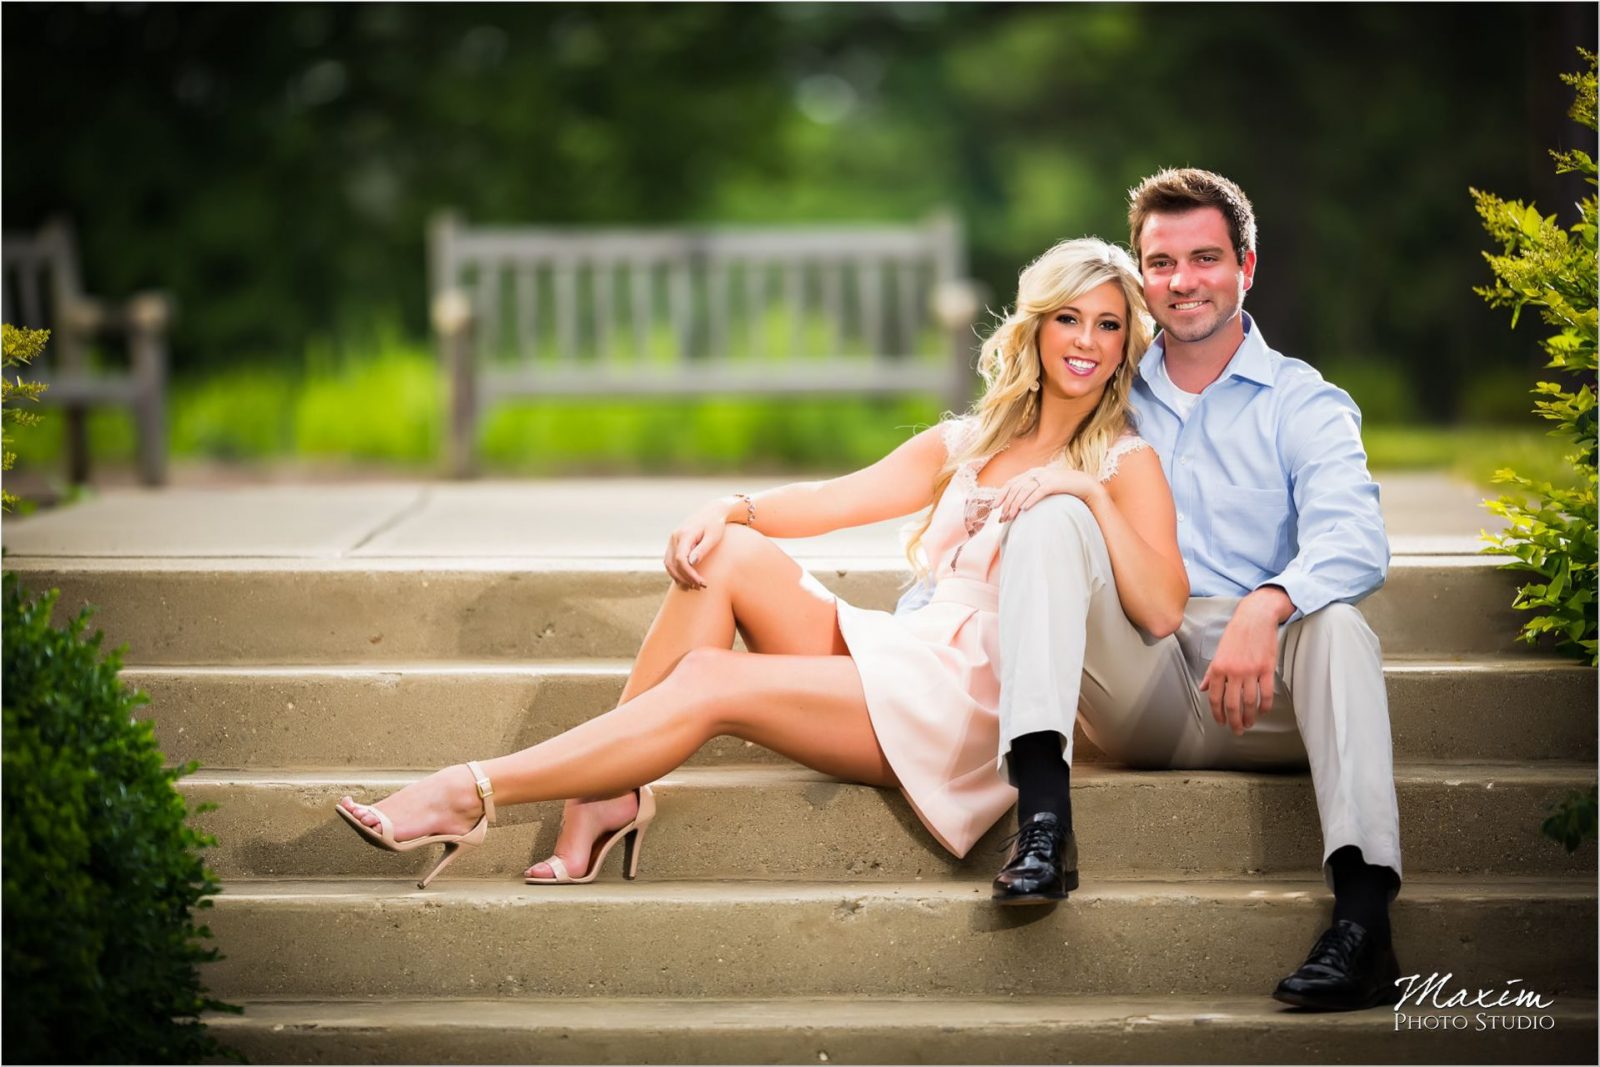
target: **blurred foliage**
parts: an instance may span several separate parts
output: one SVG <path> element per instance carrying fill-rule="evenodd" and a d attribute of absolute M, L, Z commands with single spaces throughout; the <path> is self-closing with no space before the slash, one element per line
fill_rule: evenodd
<path fill-rule="evenodd" d="M 4 1050 L 9 1063 L 186 1063 L 226 1055 L 199 1020 L 203 1011 L 239 1011 L 206 995 L 196 967 L 219 956 L 202 942 L 211 933 L 194 922 L 192 909 L 209 907 L 220 885 L 203 866 L 198 850 L 214 842 L 186 825 L 186 803 L 172 783 L 195 766 L 166 769 L 149 722 L 133 717 L 146 696 L 124 687 L 119 678 L 120 650 L 102 655 L 100 633 L 88 634 L 86 610 L 58 629 L 50 625 L 56 590 L 35 598 L 24 593 L 14 573 L 3 576 L 4 728 L 3 782 Z"/>
<path fill-rule="evenodd" d="M 1249 303 L 1277 348 L 1321 365 L 1369 362 L 1388 369 L 1376 401 L 1397 417 L 1457 414 L 1476 368 L 1535 368 L 1533 343 L 1494 328 L 1490 309 L 1465 304 L 1475 238 L 1459 221 L 1458 188 L 1525 186 L 1546 199 L 1576 199 L 1532 162 L 1553 136 L 1539 72 L 1548 55 L 1594 36 L 1594 8 L 1583 5 L 1409 5 L 993 4 L 19 5 L 8 11 L 4 50 L 5 206 L 10 227 L 67 212 L 78 223 L 89 289 L 112 296 L 151 286 L 175 292 L 181 305 L 173 355 L 180 376 L 261 358 L 292 367 L 315 338 L 351 338 L 393 318 L 408 339 L 426 337 L 424 225 L 447 205 L 476 222 L 573 224 L 918 219 L 947 204 L 967 222 L 971 269 L 996 305 L 1010 298 L 1019 267 L 1058 237 L 1090 233 L 1125 239 L 1124 189 L 1163 164 L 1208 165 L 1242 182 L 1260 214 L 1262 271 Z"/>
<path fill-rule="evenodd" d="M 40 383 L 24 381 L 16 371 L 19 366 L 28 364 L 42 352 L 49 338 L 49 331 L 19 328 L 7 323 L 0 327 L 0 410 L 0 471 L 11 471 L 17 456 L 9 447 L 13 441 L 12 427 L 39 425 L 43 418 L 38 412 L 15 408 L 17 399 L 36 403 L 47 387 Z M 9 512 L 22 501 L 8 491 L 0 488 L 0 508 Z M 6 372 L 11 372 L 15 377 L 8 377 Z"/>
<path fill-rule="evenodd" d="M 1534 616 L 1522 625 L 1522 638 L 1531 643 L 1549 635 L 1558 649 L 1597 664 L 1597 499 L 1595 378 L 1597 369 L 1597 238 L 1596 163 L 1588 151 L 1552 151 L 1558 171 L 1580 175 L 1591 187 L 1570 230 L 1531 205 L 1472 190 L 1476 206 L 1491 237 L 1503 247 L 1501 255 L 1484 254 L 1494 275 L 1494 284 L 1476 290 L 1493 307 L 1511 307 L 1514 323 L 1524 308 L 1536 307 L 1543 322 L 1557 331 L 1543 341 L 1549 369 L 1563 372 L 1565 380 L 1537 382 L 1535 413 L 1557 425 L 1550 433 L 1568 448 L 1566 459 L 1578 476 L 1575 486 L 1559 486 L 1504 468 L 1494 480 L 1515 487 L 1514 493 L 1486 503 L 1490 510 L 1508 519 L 1508 530 L 1488 537 L 1488 549 L 1516 557 L 1507 567 L 1536 577 L 1518 590 L 1513 606 Z M 1596 130 L 1596 53 L 1579 50 L 1587 69 L 1561 78 L 1576 91 L 1569 116 L 1590 131 Z"/>
<path fill-rule="evenodd" d="M 833 397 L 576 400 L 503 404 L 491 410 L 480 434 L 480 453 L 490 473 L 524 475 L 751 472 L 841 472 L 873 462 L 941 415 L 939 398 L 910 396 L 896 399 Z M 169 445 L 174 458 L 295 462 L 358 457 L 421 473 L 436 472 L 444 404 L 443 386 L 430 348 L 387 330 L 361 356 L 315 348 L 304 372 L 256 367 L 219 371 L 197 383 L 178 383 L 172 392 Z M 1440 427 L 1389 424 L 1367 418 L 1362 431 L 1374 470 L 1441 470 L 1486 487 L 1496 470 L 1507 465 L 1557 485 L 1573 485 L 1574 474 L 1561 445 L 1536 427 L 1495 425 Z M 135 441 L 132 419 L 122 410 L 97 410 L 88 418 L 91 449 L 108 460 L 131 462 Z M 59 462 L 63 447 L 60 419 L 18 433 L 25 468 Z M 1366 408 L 1373 394 L 1351 391 Z"/>

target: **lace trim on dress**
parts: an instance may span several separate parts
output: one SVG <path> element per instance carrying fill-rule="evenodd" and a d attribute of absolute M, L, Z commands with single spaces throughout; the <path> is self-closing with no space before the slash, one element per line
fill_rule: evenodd
<path fill-rule="evenodd" d="M 1102 462 L 1098 478 L 1101 483 L 1108 481 L 1116 475 L 1121 457 L 1143 448 L 1150 448 L 1149 443 L 1137 435 L 1129 433 L 1122 436 L 1111 446 Z"/>
<path fill-rule="evenodd" d="M 1111 447 L 1102 462 L 1098 478 L 1099 482 L 1106 482 L 1116 475 L 1121 457 L 1141 449 L 1150 447 L 1147 441 L 1132 433 L 1121 436 Z M 964 492 L 970 496 L 991 497 L 998 493 L 1000 487 L 987 487 L 979 485 L 976 480 L 977 473 L 991 456 L 979 456 L 961 465 L 953 475 L 953 479 Z"/>
<path fill-rule="evenodd" d="M 966 417 L 949 419 L 940 425 L 941 437 L 948 454 L 953 454 L 973 428 L 973 419 Z"/>

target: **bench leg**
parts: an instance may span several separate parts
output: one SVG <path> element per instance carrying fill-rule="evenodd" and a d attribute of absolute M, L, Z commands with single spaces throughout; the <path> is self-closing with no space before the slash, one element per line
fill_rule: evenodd
<path fill-rule="evenodd" d="M 88 429 L 88 408 L 71 406 L 64 409 L 65 441 L 67 456 L 67 475 L 69 484 L 76 486 L 87 484 L 90 473 Z"/>
<path fill-rule="evenodd" d="M 450 473 L 457 478 L 471 478 L 476 472 L 475 444 L 477 416 L 477 386 L 468 333 L 464 329 L 444 339 L 447 355 L 450 382 L 449 445 Z"/>
<path fill-rule="evenodd" d="M 134 410 L 137 429 L 139 480 L 148 487 L 165 484 L 167 460 L 167 430 L 165 410 L 167 353 L 165 342 L 165 325 L 169 314 L 164 301 L 155 301 L 145 298 L 146 304 L 134 311 L 130 338 L 132 364 L 138 387 Z"/>

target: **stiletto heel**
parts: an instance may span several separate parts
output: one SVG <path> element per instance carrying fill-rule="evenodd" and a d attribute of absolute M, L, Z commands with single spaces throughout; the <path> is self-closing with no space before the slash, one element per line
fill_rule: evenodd
<path fill-rule="evenodd" d="M 435 834 L 399 841 L 394 838 L 392 822 L 384 812 L 368 805 L 362 805 L 378 817 L 380 826 L 375 830 L 341 805 L 335 809 L 369 844 L 388 851 L 403 852 L 434 844 L 443 844 L 444 851 L 439 861 L 418 883 L 419 889 L 425 889 L 432 880 L 463 853 L 483 843 L 489 826 L 496 818 L 492 784 L 477 762 L 470 761 L 465 765 L 473 776 L 483 807 L 483 814 L 470 830 L 462 834 Z"/>
<path fill-rule="evenodd" d="M 624 844 L 623 877 L 630 880 L 636 877 L 644 832 L 656 814 L 656 805 L 653 793 L 649 786 L 642 786 L 635 791 L 639 799 L 638 813 L 630 823 L 597 839 L 592 846 L 588 873 L 582 878 L 572 878 L 563 861 L 554 855 L 545 860 L 556 876 L 552 878 L 525 877 L 525 883 L 532 885 L 585 884 L 593 882 L 611 849 L 620 839 Z"/>
<path fill-rule="evenodd" d="M 631 832 L 625 837 L 624 842 L 623 877 L 627 880 L 632 880 L 636 878 L 637 874 L 639 853 L 643 835 L 641 831 L 636 830 Z"/>

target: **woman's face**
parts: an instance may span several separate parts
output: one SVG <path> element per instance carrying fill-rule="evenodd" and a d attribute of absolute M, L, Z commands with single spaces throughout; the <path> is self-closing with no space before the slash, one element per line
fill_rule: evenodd
<path fill-rule="evenodd" d="M 1121 288 L 1117 283 L 1108 281 L 1090 290 L 1048 315 L 1039 330 L 1038 349 L 1042 366 L 1041 389 L 1065 398 L 1097 397 L 1122 362 L 1127 328 L 1127 305 Z"/>

